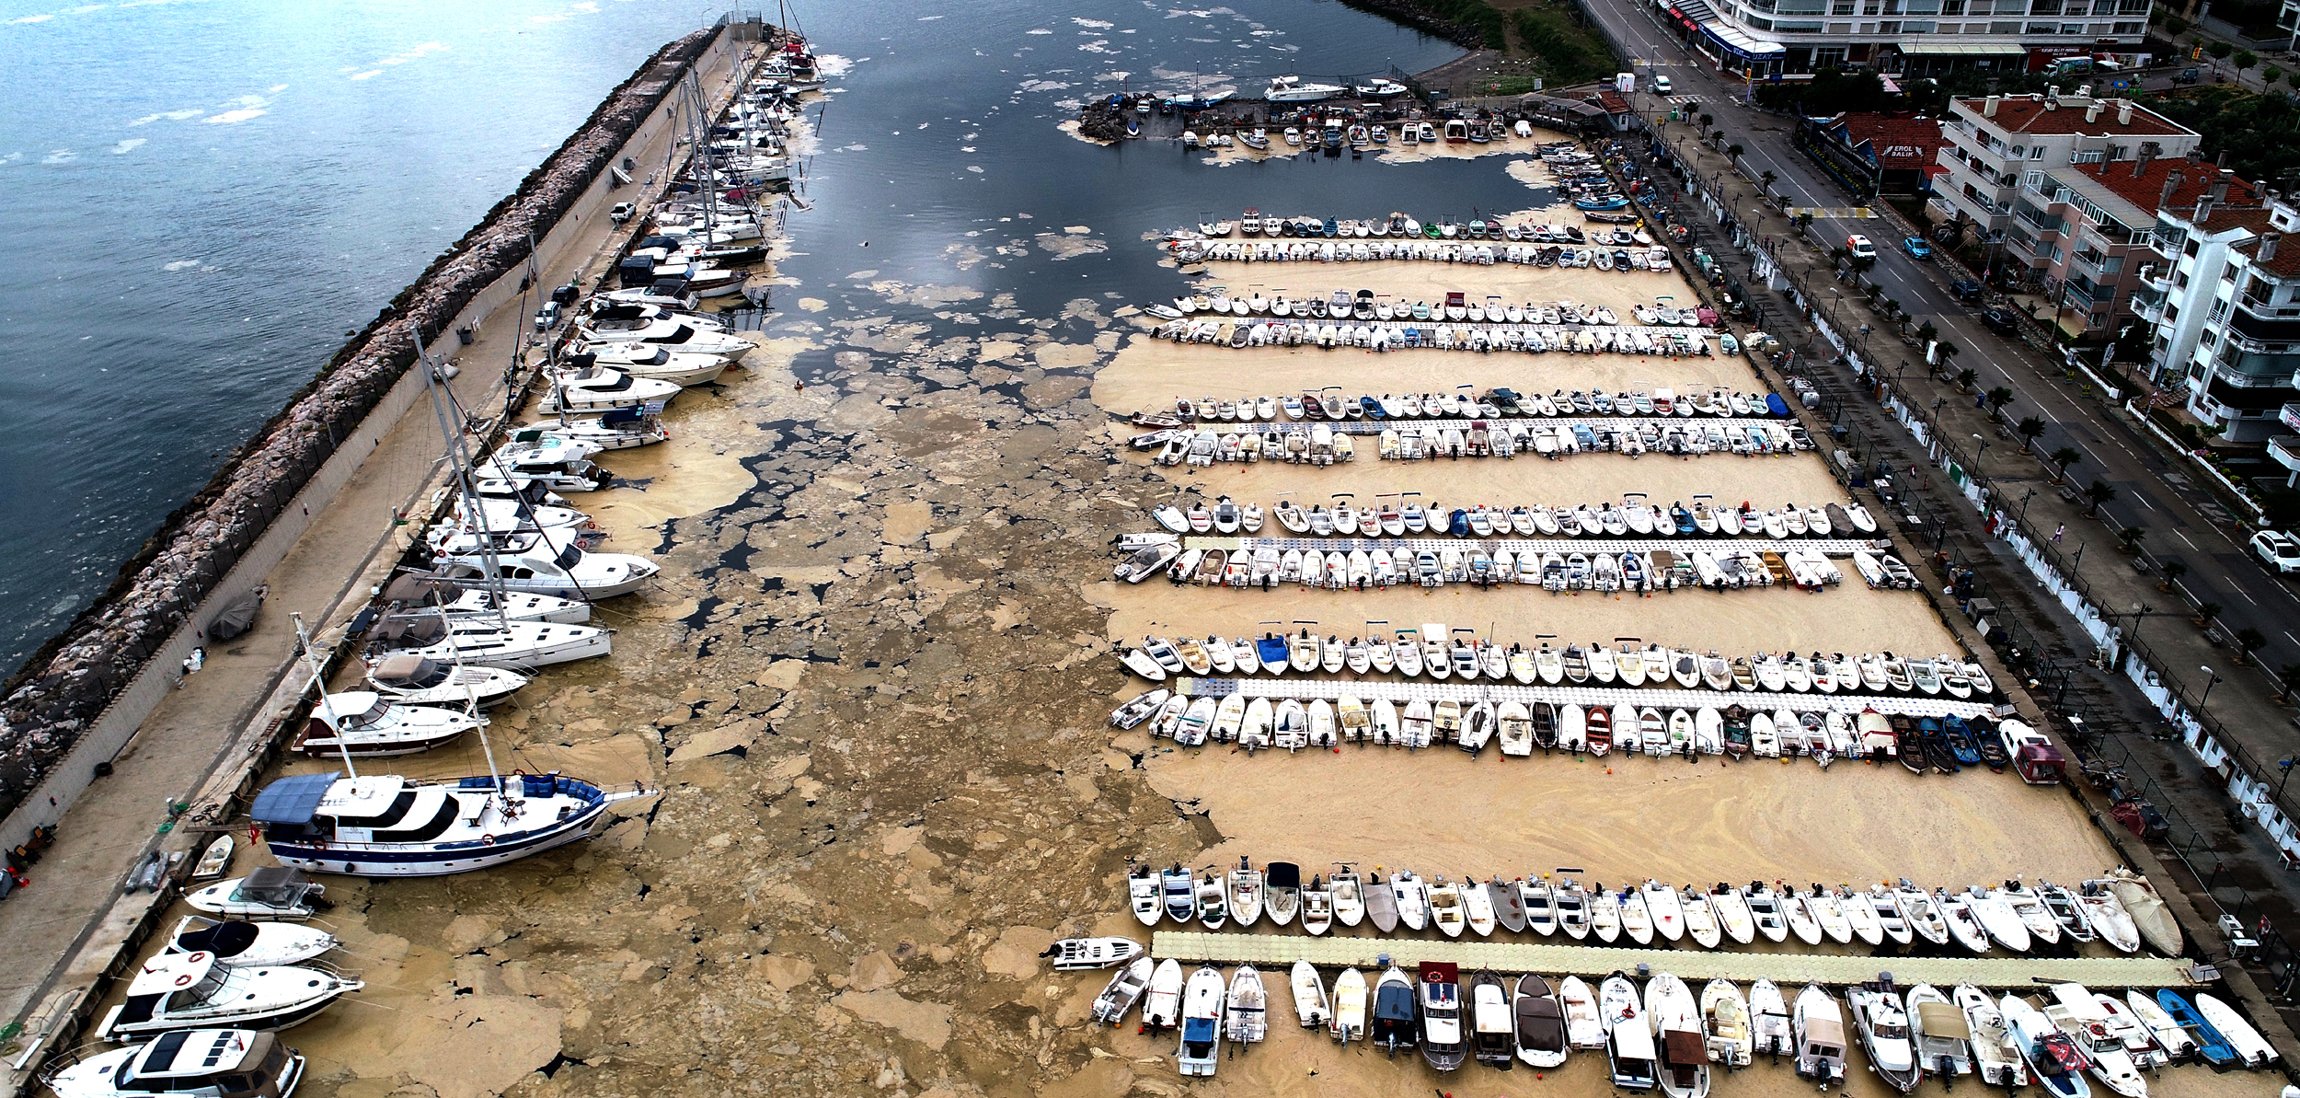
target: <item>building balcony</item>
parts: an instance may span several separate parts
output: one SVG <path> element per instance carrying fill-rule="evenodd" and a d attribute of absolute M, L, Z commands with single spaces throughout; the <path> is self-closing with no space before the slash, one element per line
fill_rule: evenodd
<path fill-rule="evenodd" d="M 2280 407 L 2279 419 L 2287 428 L 2296 432 L 2300 432 L 2300 403 L 2286 403 Z M 2296 383 L 2300 383 L 2300 379 L 2296 379 Z"/>
<path fill-rule="evenodd" d="M 2280 465 L 2295 472 L 2300 472 L 2300 435 L 2280 435 L 2268 439 L 2267 448 L 2269 456 Z"/>

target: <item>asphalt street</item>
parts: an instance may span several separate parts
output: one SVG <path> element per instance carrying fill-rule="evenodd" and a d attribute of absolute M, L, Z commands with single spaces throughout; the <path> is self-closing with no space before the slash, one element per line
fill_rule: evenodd
<path fill-rule="evenodd" d="M 2070 445 L 2086 454 L 2073 473 L 2078 484 L 2102 478 L 2117 489 L 2117 498 L 2102 509 L 2121 524 L 2146 527 L 2144 543 L 2159 561 L 2180 559 L 2188 568 L 2180 582 L 2196 599 L 2221 604 L 2219 621 L 2230 634 L 2250 626 L 2270 639 L 2258 656 L 2271 669 L 2300 660 L 2300 592 L 2260 565 L 2243 541 L 2250 531 L 2211 493 L 2195 465 L 2168 460 L 2139 424 L 2068 382 L 2063 364 L 1984 328 L 1975 309 L 1955 301 L 1942 268 L 1903 253 L 1892 220 L 1846 216 L 1858 202 L 1793 145 L 1794 120 L 1745 105 L 1743 84 L 1718 73 L 1704 57 L 1679 45 L 1677 34 L 1658 21 L 1651 6 L 1631 0 L 1597 0 L 1590 6 L 1609 33 L 1633 55 L 1640 86 L 1635 105 L 1651 114 L 1677 106 L 1711 114 L 1743 148 L 1749 174 L 1774 173 L 1773 190 L 1794 207 L 1819 208 L 1812 229 L 1818 242 L 1837 245 L 1856 232 L 1872 238 L 1880 256 L 1868 274 L 1920 322 L 1929 321 L 1960 348 L 1954 364 L 1979 371 L 1981 390 L 2004 386 L 2016 393 L 2007 420 L 2039 416 L 2048 426 L 2036 443 L 2039 454 Z M 1888 372 L 1902 360 L 1921 370 L 1920 353 L 1881 336 L 1870 337 L 1876 360 Z M 2103 527 L 2068 530 L 2063 546 L 2102 544 L 2102 564 L 2112 561 L 2113 538 Z M 1668 98 L 1650 94 L 1650 76 L 1668 74 L 1673 85 Z M 2019 445 L 2017 437 L 1988 440 L 1997 455 Z M 1992 459 L 1991 470 L 2001 476 L 2007 471 Z"/>

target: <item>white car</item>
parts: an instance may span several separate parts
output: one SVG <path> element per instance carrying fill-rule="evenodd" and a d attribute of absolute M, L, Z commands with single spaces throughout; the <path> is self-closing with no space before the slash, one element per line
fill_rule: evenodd
<path fill-rule="evenodd" d="M 1855 260 L 1873 260 L 1877 258 L 1878 252 L 1872 241 L 1864 235 L 1855 234 L 1848 237 L 1847 246 L 1848 251 Z"/>
<path fill-rule="evenodd" d="M 2289 575 L 2300 571 L 2300 540 L 2287 532 L 2275 530 L 2262 530 L 2250 539 L 2250 545 L 2257 556 L 2266 564 L 2282 575 Z"/>
<path fill-rule="evenodd" d="M 1658 75 L 1653 78 L 1653 90 L 1655 94 L 1666 96 L 1672 94 L 1672 81 L 1667 75 Z"/>

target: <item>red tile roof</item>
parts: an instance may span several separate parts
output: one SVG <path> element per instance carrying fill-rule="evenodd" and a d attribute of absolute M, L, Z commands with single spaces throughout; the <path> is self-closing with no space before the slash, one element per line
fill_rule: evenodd
<path fill-rule="evenodd" d="M 1606 89 L 1599 92 L 1595 97 L 1598 105 L 1608 114 L 1616 115 L 1629 114 L 1632 109 L 1628 101 L 1614 90 Z"/>
<path fill-rule="evenodd" d="M 2143 107 L 2135 105 L 2129 122 L 2118 122 L 2119 100 L 2098 100 L 2104 106 L 2096 120 L 2086 122 L 2087 109 L 2093 101 L 2070 97 L 2061 99 L 2056 109 L 2047 109 L 2044 97 L 2036 94 L 2000 97 L 1994 117 L 1985 116 L 1986 100 L 1981 97 L 1959 98 L 1958 103 L 1971 111 L 1982 123 L 2013 133 L 2044 134 L 2165 136 L 2189 134 L 2193 132 Z"/>
<path fill-rule="evenodd" d="M 2080 175 L 2096 182 L 2138 208 L 2152 213 L 2161 209 L 2192 212 L 2195 204 L 2220 177 L 2218 168 L 2210 162 L 2178 157 L 2152 159 L 2144 166 L 2136 159 L 2073 166 Z M 2261 199 L 2252 184 L 2230 175 L 2230 186 L 2223 202 L 2235 206 L 2255 206 Z M 2179 181 L 2167 199 L 2164 188 L 2177 175 Z"/>
<path fill-rule="evenodd" d="M 1943 140 L 1938 120 L 1905 115 L 1864 112 L 1846 112 L 1835 120 L 1844 126 L 1849 142 L 1856 146 L 1865 141 L 1870 141 L 1881 168 L 1898 170 L 1915 170 L 1934 165 Z"/>

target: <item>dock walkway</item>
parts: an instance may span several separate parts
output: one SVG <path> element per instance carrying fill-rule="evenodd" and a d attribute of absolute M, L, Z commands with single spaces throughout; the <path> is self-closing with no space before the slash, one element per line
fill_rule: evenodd
<path fill-rule="evenodd" d="M 1385 954 L 1391 964 L 1407 967 L 1426 961 L 1457 963 L 1462 969 L 1602 977 L 1616 971 L 1667 971 L 1693 983 L 1714 979 L 1742 982 L 1765 978 L 1787 986 L 1812 983 L 1843 987 L 1871 980 L 1886 971 L 1902 986 L 1927 983 L 1946 988 L 1963 982 L 1990 988 L 2028 988 L 2040 983 L 2075 982 L 2094 989 L 2192 987 L 2185 960 L 2156 957 L 2091 957 L 2057 958 L 2018 956 L 1894 957 L 1631 948 L 1591 945 L 1347 936 L 1319 936 L 1158 930 L 1152 934 L 1151 955 L 1162 959 L 1283 969 L 1302 959 L 1322 968 L 1376 968 Z"/>
<path fill-rule="evenodd" d="M 1169 688 L 1192 697 L 1224 697 L 1234 694 L 1250 698 L 1336 700 L 1347 695 L 1367 703 L 1382 698 L 1401 705 L 1413 701 L 1505 702 L 1575 704 L 1588 708 L 1647 707 L 1696 711 L 1709 707 L 1742 706 L 1754 712 L 1775 713 L 1779 711 L 1857 714 L 1868 708 L 1889 716 L 1971 719 L 1995 715 L 1993 703 L 1915 696 L 1846 695 L 1576 686 L 1532 686 L 1483 681 L 1448 684 L 1424 682 L 1355 681 L 1328 679 L 1240 677 L 1176 677 Z"/>

